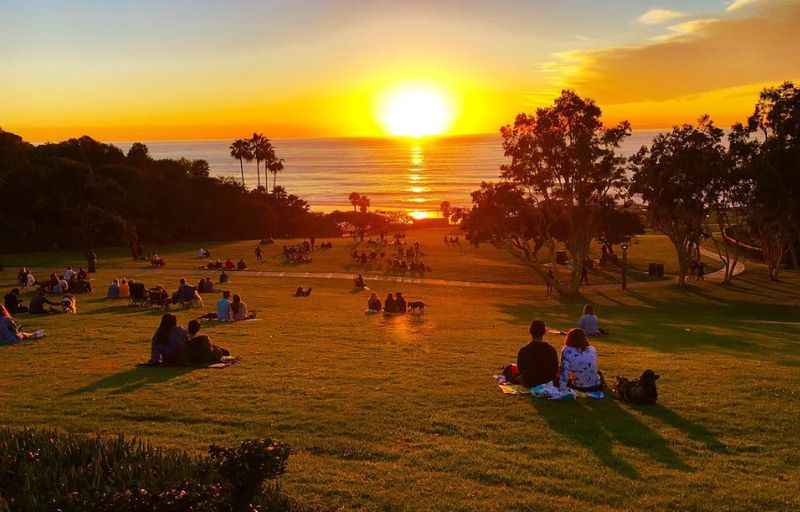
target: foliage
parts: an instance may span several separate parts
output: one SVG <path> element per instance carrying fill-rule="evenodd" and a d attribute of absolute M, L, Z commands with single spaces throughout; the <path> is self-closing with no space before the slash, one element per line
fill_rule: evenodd
<path fill-rule="evenodd" d="M 179 450 L 162 450 L 143 442 L 122 437 L 106 438 L 61 434 L 53 431 L 0 429 L 0 503 L 7 502 L 10 509 L 22 511 L 49 510 L 78 511 L 82 510 L 117 511 L 210 511 L 289 510 L 294 508 L 276 485 L 264 488 L 264 481 L 275 482 L 285 472 L 290 450 L 286 445 L 269 439 L 246 441 L 236 448 L 209 447 L 209 458 L 200 458 Z"/>
<path fill-rule="evenodd" d="M 148 248 L 170 241 L 251 239 L 314 232 L 318 217 L 310 215 L 305 201 L 278 188 L 270 195 L 263 190 L 248 191 L 234 180 L 209 177 L 208 163 L 203 160 L 157 160 L 150 157 L 146 145 L 135 143 L 126 155 L 113 145 L 104 144 L 87 137 L 34 147 L 11 133 L 0 131 L 0 179 L 4 196 L 0 204 L 0 228 L 5 236 L 0 239 L 0 249 L 11 250 L 29 249 L 80 248 L 103 245 L 126 245 L 134 233 Z"/>
<path fill-rule="evenodd" d="M 750 231 L 760 243 L 763 255 L 769 266 L 769 278 L 777 280 L 781 263 L 787 251 L 791 249 L 795 267 L 798 259 L 796 250 L 800 237 L 800 88 L 788 82 L 778 87 L 765 89 L 746 125 L 738 124 L 733 127 L 730 136 L 730 156 L 737 174 L 745 220 Z"/>
<path fill-rule="evenodd" d="M 679 262 L 679 284 L 685 285 L 690 261 L 704 234 L 704 223 L 719 193 L 720 179 L 726 172 L 727 161 L 725 149 L 722 143 L 724 131 L 715 126 L 708 116 L 703 116 L 696 127 L 688 124 L 674 127 L 671 132 L 658 135 L 649 147 L 644 145 L 631 159 L 632 181 L 629 193 L 640 198 L 647 207 L 648 220 L 651 226 L 668 236 L 675 247 Z"/>
<path fill-rule="evenodd" d="M 510 242 L 531 264 L 538 273 L 545 274 L 535 254 L 547 242 L 552 248 L 555 240 L 562 240 L 572 257 L 572 274 L 568 288 L 563 289 L 558 283 L 554 283 L 560 292 L 577 293 L 583 268 L 593 239 L 597 238 L 604 210 L 617 207 L 616 201 L 626 189 L 625 160 L 616 153 L 621 141 L 630 135 L 630 125 L 625 121 L 612 128 L 605 128 L 601 121 L 601 109 L 591 100 L 582 98 L 572 91 L 564 90 L 551 107 L 538 109 L 534 115 L 519 114 L 512 126 L 505 126 L 501 130 L 505 155 L 511 162 L 501 167 L 501 177 L 506 182 L 499 185 L 483 184 L 480 191 L 473 193 L 473 211 L 465 225 L 472 239 L 491 238 Z M 508 223 L 503 217 L 512 217 Z"/>

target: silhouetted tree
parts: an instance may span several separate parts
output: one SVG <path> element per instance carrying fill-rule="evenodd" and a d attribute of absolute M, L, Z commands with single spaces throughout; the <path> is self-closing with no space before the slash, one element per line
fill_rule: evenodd
<path fill-rule="evenodd" d="M 277 174 L 283 170 L 285 161 L 283 158 L 276 158 L 273 151 L 270 158 L 267 162 L 266 167 L 269 172 L 273 174 L 273 191 L 277 186 Z"/>
<path fill-rule="evenodd" d="M 257 164 L 257 189 L 261 189 L 260 174 L 260 163 L 268 158 L 272 148 L 269 140 L 264 137 L 263 134 L 253 133 L 252 137 L 249 139 L 250 147 L 250 151 Z"/>
<path fill-rule="evenodd" d="M 789 81 L 778 87 L 764 89 L 746 126 L 739 123 L 733 127 L 729 138 L 730 155 L 738 174 L 737 178 L 744 190 L 743 210 L 746 223 L 750 231 L 760 244 L 764 258 L 768 265 L 770 279 L 777 281 L 782 261 L 788 250 L 796 267 L 798 241 L 800 242 L 800 150 L 800 89 Z"/>
<path fill-rule="evenodd" d="M 722 143 L 724 132 L 713 124 L 709 116 L 703 116 L 696 127 L 688 124 L 674 127 L 671 132 L 658 135 L 649 147 L 644 146 L 631 158 L 632 180 L 630 192 L 641 199 L 646 206 L 649 224 L 667 236 L 674 246 L 678 256 L 679 270 L 678 283 L 685 286 L 690 261 L 704 234 L 704 224 L 717 199 L 719 178 L 726 173 L 726 150 Z"/>
<path fill-rule="evenodd" d="M 440 210 L 442 214 L 443 218 L 449 222 L 451 215 L 452 211 L 451 204 L 449 201 L 442 201 L 440 204 Z"/>
<path fill-rule="evenodd" d="M 485 184 L 480 191 L 473 193 L 474 215 L 489 219 L 497 217 L 496 213 L 501 211 L 515 219 L 495 231 L 494 238 L 503 237 L 541 275 L 547 275 L 537 256 L 540 236 L 551 242 L 561 239 L 572 257 L 572 273 L 568 289 L 558 291 L 573 294 L 579 290 L 581 273 L 586 261 L 592 240 L 596 237 L 604 208 L 613 208 L 626 189 L 625 160 L 616 153 L 621 141 L 630 135 L 630 123 L 623 122 L 612 128 L 605 128 L 601 122 L 601 109 L 591 100 L 582 98 L 572 91 L 564 90 L 551 107 L 538 109 L 534 115 L 519 114 L 512 126 L 504 126 L 501 131 L 505 156 L 512 161 L 501 167 L 501 177 L 508 183 L 508 187 L 495 187 Z M 536 222 L 536 242 L 531 245 L 533 233 L 528 232 L 532 216 Z M 467 225 L 491 228 L 491 223 L 472 219 Z M 557 237 L 553 230 L 557 224 L 560 230 Z M 521 232 L 513 234 L 513 228 L 520 228 Z"/>
<path fill-rule="evenodd" d="M 361 195 L 359 199 L 358 206 L 361 213 L 367 213 L 368 209 L 370 205 L 370 199 L 365 195 Z"/>
<path fill-rule="evenodd" d="M 353 211 L 356 212 L 358 208 L 361 196 L 358 192 L 351 192 L 348 197 L 349 201 L 353 207 Z"/>
<path fill-rule="evenodd" d="M 245 180 L 243 168 L 243 161 L 252 161 L 253 155 L 249 141 L 245 139 L 238 139 L 232 143 L 230 147 L 230 153 L 233 158 L 239 160 L 240 162 L 242 186 L 245 186 Z"/>

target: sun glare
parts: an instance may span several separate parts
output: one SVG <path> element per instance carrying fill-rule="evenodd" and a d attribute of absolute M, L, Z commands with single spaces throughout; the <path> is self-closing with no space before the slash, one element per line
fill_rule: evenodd
<path fill-rule="evenodd" d="M 410 87 L 397 89 L 386 96 L 380 110 L 380 120 L 387 132 L 395 136 L 419 137 L 443 134 L 448 129 L 452 118 L 452 113 L 448 102 L 444 94 L 434 88 L 428 87 Z"/>

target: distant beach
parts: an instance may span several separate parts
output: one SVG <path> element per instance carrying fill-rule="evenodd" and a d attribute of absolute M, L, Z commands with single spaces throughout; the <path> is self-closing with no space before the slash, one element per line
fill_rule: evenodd
<path fill-rule="evenodd" d="M 273 139 L 279 156 L 286 159 L 285 170 L 277 175 L 278 184 L 309 202 L 313 210 L 323 212 L 352 208 L 347 199 L 348 194 L 353 191 L 368 195 L 373 209 L 403 210 L 422 216 L 437 216 L 441 201 L 449 201 L 456 206 L 469 206 L 471 192 L 477 189 L 482 181 L 496 180 L 504 157 L 499 134 L 422 139 L 373 139 L 351 138 L 309 139 Z M 154 158 L 175 158 L 204 159 L 209 162 L 213 175 L 241 178 L 239 163 L 229 156 L 230 140 L 185 140 L 181 141 L 144 141 Z M 621 153 L 629 155 L 651 141 L 656 131 L 638 131 L 626 140 Z M 257 182 L 255 163 L 244 164 L 247 187 L 255 187 Z M 126 152 L 132 142 L 112 142 Z"/>

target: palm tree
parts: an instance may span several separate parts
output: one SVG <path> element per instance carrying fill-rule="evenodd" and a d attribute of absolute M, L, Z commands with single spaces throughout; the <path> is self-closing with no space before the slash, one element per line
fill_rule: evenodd
<path fill-rule="evenodd" d="M 284 165 L 285 159 L 281 158 L 276 159 L 273 150 L 270 157 L 268 161 L 267 170 L 273 174 L 273 191 L 277 185 L 276 186 L 277 173 L 284 169 Z"/>
<path fill-rule="evenodd" d="M 349 201 L 353 207 L 354 211 L 355 212 L 356 212 L 361 198 L 361 195 L 357 192 L 351 192 L 349 196 L 348 197 Z"/>
<path fill-rule="evenodd" d="M 366 195 L 362 195 L 359 200 L 359 201 L 358 205 L 362 213 L 367 213 L 368 209 L 370 205 L 370 200 Z"/>
<path fill-rule="evenodd" d="M 243 161 L 246 160 L 249 162 L 254 158 L 250 148 L 250 141 L 243 139 L 238 139 L 232 143 L 230 147 L 230 153 L 232 157 L 239 160 L 240 164 L 242 180 L 242 185 L 245 186 L 245 180 L 243 168 Z"/>
<path fill-rule="evenodd" d="M 266 159 L 266 150 L 271 146 L 268 139 L 263 136 L 263 134 L 253 133 L 253 134 L 249 141 L 250 146 L 250 150 L 257 163 L 257 188 L 261 189 L 260 176 L 260 163 Z"/>
<path fill-rule="evenodd" d="M 450 202 L 448 201 L 443 201 L 440 205 L 440 210 L 442 213 L 444 219 L 447 220 L 448 224 L 452 213 L 452 207 Z"/>

